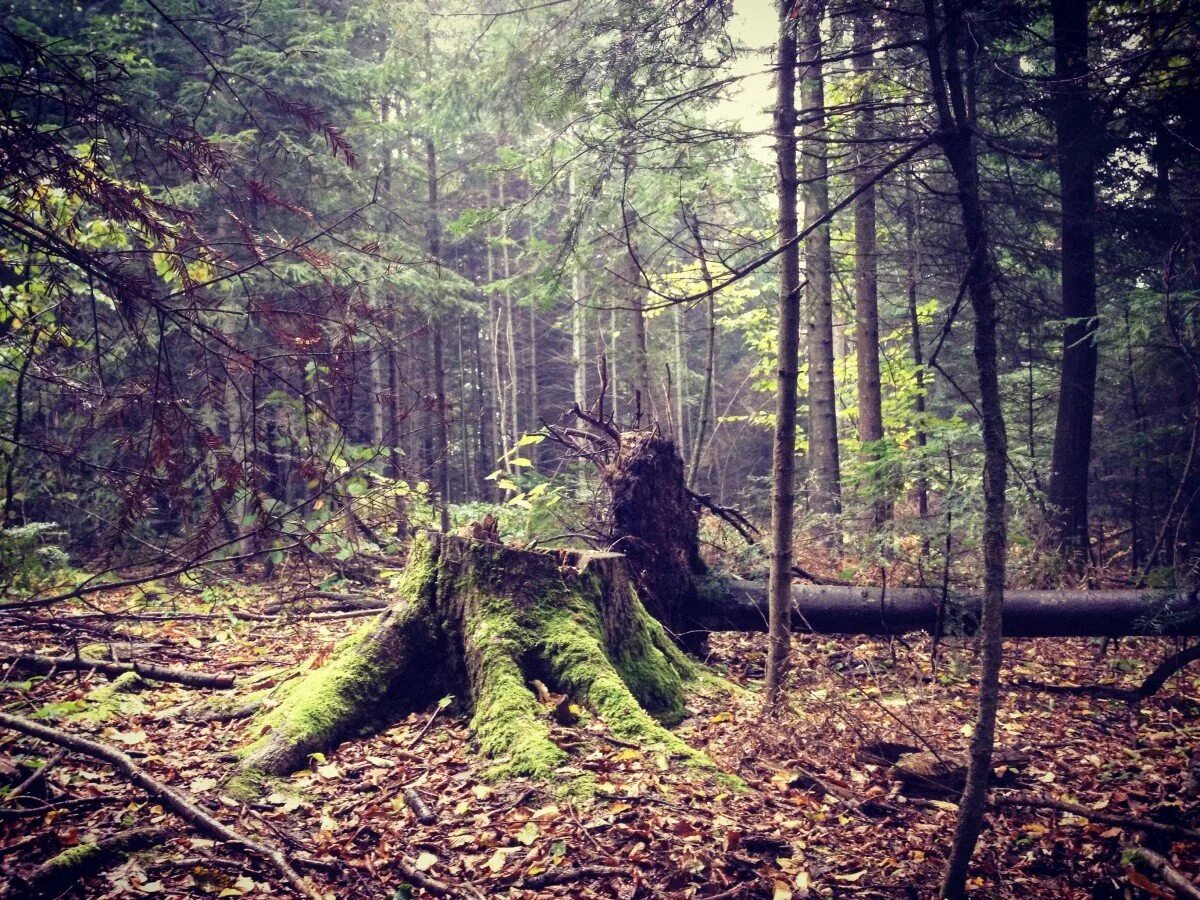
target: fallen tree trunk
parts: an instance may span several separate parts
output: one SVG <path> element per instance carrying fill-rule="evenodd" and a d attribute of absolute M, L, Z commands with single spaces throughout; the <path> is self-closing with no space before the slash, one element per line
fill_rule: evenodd
<path fill-rule="evenodd" d="M 646 607 L 686 649 L 699 648 L 710 631 L 765 632 L 767 621 L 767 584 L 720 577 L 710 574 L 699 555 L 699 500 L 685 487 L 682 462 L 673 442 L 655 429 L 617 434 L 609 428 L 613 445 L 600 475 L 607 489 L 611 547 L 624 553 Z M 1197 595 L 1144 590 L 1051 591 L 1006 590 L 1002 628 L 1007 637 L 1116 637 L 1132 635 L 1200 635 L 1200 599 Z M 827 584 L 797 584 L 792 586 L 792 631 L 834 634 L 884 635 L 937 629 L 941 588 L 882 588 Z M 981 594 L 952 592 L 944 601 L 943 628 L 947 634 L 974 635 L 980 618 Z"/>
<path fill-rule="evenodd" d="M 1185 595 L 1146 590 L 1054 591 L 1012 590 L 1005 592 L 1003 625 L 1005 637 L 1116 637 L 1138 635 L 1200 635 L 1200 601 L 1195 594 Z M 793 585 L 793 631 L 832 634 L 888 635 L 917 631 L 933 631 L 937 626 L 940 589 L 853 587 L 830 585 Z M 719 578 L 703 595 L 704 600 L 691 618 L 710 631 L 765 632 L 767 620 L 767 589 L 764 583 Z M 945 631 L 951 634 L 972 635 L 978 626 L 981 595 L 957 593 L 946 600 Z"/>
<path fill-rule="evenodd" d="M 484 754 L 498 761 L 497 772 L 545 777 L 567 760 L 567 753 L 553 742 L 544 710 L 529 685 L 536 679 L 590 707 L 620 738 L 658 745 L 682 756 L 703 759 L 662 727 L 684 716 L 683 682 L 694 668 L 637 600 L 621 554 L 571 551 L 530 551 L 454 536 L 423 532 L 415 537 L 396 605 L 336 649 L 327 664 L 299 681 L 250 731 L 261 736 L 242 752 L 241 775 L 228 787 L 249 794 L 261 789 L 263 776 L 285 774 L 303 765 L 311 753 L 327 750 L 355 732 L 386 727 L 398 713 L 424 707 L 449 694 L 469 699 L 473 736 Z"/>

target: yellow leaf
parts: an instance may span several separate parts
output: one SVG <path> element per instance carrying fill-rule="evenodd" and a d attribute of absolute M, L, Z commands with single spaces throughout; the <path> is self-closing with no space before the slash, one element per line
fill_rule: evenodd
<path fill-rule="evenodd" d="M 428 852 L 421 852 L 417 858 L 415 866 L 418 871 L 426 871 L 436 864 L 438 860 L 437 856 Z"/>
<path fill-rule="evenodd" d="M 537 839 L 539 835 L 539 830 L 536 823 L 531 820 L 525 823 L 516 836 L 517 840 L 526 846 L 532 845 Z"/>
<path fill-rule="evenodd" d="M 772 900 L 792 900 L 793 892 L 787 883 L 782 881 L 775 881 Z"/>

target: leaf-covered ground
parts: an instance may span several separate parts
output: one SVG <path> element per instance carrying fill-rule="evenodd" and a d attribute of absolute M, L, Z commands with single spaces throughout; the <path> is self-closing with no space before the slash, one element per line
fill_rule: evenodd
<path fill-rule="evenodd" d="M 973 692 L 970 649 L 964 644 L 944 646 L 932 677 L 929 640 L 798 637 L 788 716 L 775 722 L 761 719 L 756 693 L 765 649 L 761 636 L 723 635 L 713 640 L 709 664 L 737 688 L 705 680 L 693 695 L 680 735 L 746 784 L 742 791 L 661 755 L 617 742 L 586 716 L 573 727 L 553 726 L 556 740 L 573 751 L 573 766 L 594 776 L 593 797 L 563 792 L 570 780 L 490 782 L 455 707 L 415 714 L 318 758 L 260 803 L 243 804 L 222 793 L 234 751 L 248 740 L 253 720 L 197 721 L 219 699 L 230 708 L 281 683 L 292 669 L 318 666 L 334 641 L 364 620 L 238 620 L 220 611 L 222 597 L 252 608 L 277 596 L 281 588 L 239 587 L 219 595 L 161 595 L 118 628 L 147 658 L 201 670 L 237 673 L 238 687 L 225 693 L 157 683 L 100 708 L 93 693 L 105 679 L 68 672 L 46 679 L 6 672 L 0 701 L 10 714 L 50 717 L 59 727 L 113 744 L 228 824 L 307 861 L 301 868 L 331 898 L 428 896 L 413 880 L 432 880 L 468 897 L 925 897 L 934 893 L 954 823 L 953 797 L 906 798 L 886 764 L 861 752 L 882 741 L 945 753 L 965 747 Z M 1135 711 L 1123 702 L 1009 689 L 1000 718 L 1001 744 L 1030 755 L 1000 788 L 1077 802 L 1106 814 L 1200 825 L 1200 799 L 1189 792 L 1189 754 L 1200 745 L 1200 672 L 1193 668 Z M 72 754 L 51 770 L 41 795 L 0 802 L 0 889 L 22 896 L 17 877 L 66 847 L 141 825 L 167 825 L 169 840 L 88 878 L 65 895 L 88 898 L 287 896 L 275 872 L 257 859 L 202 837 L 101 764 Z M 973 887 L 981 897 L 1101 897 L 1170 896 L 1123 865 L 1121 848 L 1139 837 L 1127 829 L 1057 811 L 993 808 L 977 856 Z M 1005 680 L 1135 685 L 1175 644 L 1140 638 L 1107 649 L 1085 639 L 1010 642 Z M 8 732 L 0 736 L 0 781 L 11 788 L 54 750 Z M 95 641 L 84 632 L 67 638 L 29 627 L 2 634 L 5 645 L 53 653 Z M 1198 845 L 1155 845 L 1193 878 L 1200 877 Z M 416 791 L 437 819 L 423 825 L 403 798 L 405 787 Z M 200 618 L 160 620 L 169 605 Z M 408 879 L 401 861 L 422 875 Z"/>

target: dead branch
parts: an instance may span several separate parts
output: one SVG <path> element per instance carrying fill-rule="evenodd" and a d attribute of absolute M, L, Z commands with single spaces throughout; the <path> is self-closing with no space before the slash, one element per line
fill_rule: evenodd
<path fill-rule="evenodd" d="M 44 781 L 49 772 L 63 760 L 67 755 L 65 750 L 60 750 L 29 776 L 9 792 L 4 801 L 9 803 L 33 790 Z"/>
<path fill-rule="evenodd" d="M 1075 803 L 1030 795 L 997 796 L 993 798 L 993 805 L 1057 810 L 1070 813 L 1093 821 L 1142 831 L 1159 835 L 1172 840 L 1183 840 L 1200 841 L 1200 830 L 1166 824 L 1130 816 L 1115 815 L 1092 809 Z"/>
<path fill-rule="evenodd" d="M 109 866 L 121 862 L 132 852 L 154 846 L 167 836 L 168 830 L 161 827 L 145 827 L 132 829 L 92 842 L 86 842 L 67 849 L 48 860 L 21 878 L 31 897 L 58 896 L 76 882 Z"/>
<path fill-rule="evenodd" d="M 11 714 L 0 712 L 0 726 L 69 750 L 85 754 L 108 764 L 175 814 L 211 838 L 241 846 L 273 865 L 297 893 L 312 900 L 325 900 L 307 881 L 297 873 L 281 851 L 245 836 L 221 822 L 188 800 L 178 791 L 149 774 L 123 752 L 98 742 Z"/>
<path fill-rule="evenodd" d="M 1168 680 L 1192 662 L 1200 659 L 1200 642 L 1164 659 L 1138 687 L 1129 689 L 1106 685 L 1056 685 L 1043 682 L 1020 680 L 1016 685 L 1026 689 L 1047 693 L 1094 696 L 1111 699 L 1123 700 L 1131 704 L 1141 702 L 1161 690 Z"/>
<path fill-rule="evenodd" d="M 39 672 L 51 672 L 61 670 L 86 671 L 97 671 L 111 678 L 115 678 L 125 673 L 134 672 L 145 678 L 181 684 L 186 686 L 225 689 L 234 687 L 235 678 L 231 675 L 200 673 L 174 667 L 161 666 L 139 662 L 112 662 L 82 657 L 52 656 L 18 653 L 6 653 L 0 658 L 3 662 L 13 664 L 19 667 Z"/>
<path fill-rule="evenodd" d="M 1124 851 L 1132 863 L 1137 867 L 1155 875 L 1175 891 L 1177 897 L 1189 900 L 1200 900 L 1200 889 L 1185 875 L 1169 863 L 1167 859 L 1156 853 L 1143 847 L 1128 847 Z"/>
<path fill-rule="evenodd" d="M 544 873 L 526 878 L 516 883 L 517 887 L 528 890 L 534 890 L 556 885 L 567 884 L 590 879 L 617 877 L 629 878 L 632 873 L 629 869 L 610 866 L 591 865 L 574 868 L 557 868 Z"/>

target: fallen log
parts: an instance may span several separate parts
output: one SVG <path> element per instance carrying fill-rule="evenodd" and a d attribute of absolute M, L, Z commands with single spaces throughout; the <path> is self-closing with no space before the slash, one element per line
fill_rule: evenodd
<path fill-rule="evenodd" d="M 0 659 L 5 663 L 24 669 L 43 673 L 63 670 L 86 671 L 97 671 L 111 678 L 115 678 L 132 671 L 147 679 L 176 683 L 191 687 L 199 687 L 225 689 L 233 687 L 235 680 L 233 675 L 213 674 L 138 662 L 114 662 L 82 657 L 54 656 L 20 653 L 5 653 Z"/>
<path fill-rule="evenodd" d="M 703 500 L 687 490 L 683 480 L 683 464 L 673 442 L 655 429 L 617 434 L 610 428 L 613 445 L 602 471 L 611 523 L 611 547 L 626 555 L 628 566 L 647 608 L 686 649 L 701 648 L 706 633 L 714 631 L 763 632 L 767 631 L 767 584 L 720 576 L 710 571 L 700 557 L 698 537 L 699 508 Z M 1185 594 L 1148 590 L 1045 591 L 1011 590 L 1005 592 L 1004 634 L 1009 637 L 1113 637 L 1137 635 L 1200 635 L 1200 599 L 1195 592 Z M 981 594 L 954 591 L 943 599 L 942 587 L 863 587 L 840 584 L 797 584 L 792 586 L 792 630 L 832 634 L 888 635 L 942 628 L 944 634 L 971 635 L 977 629 L 981 608 Z"/>
<path fill-rule="evenodd" d="M 1200 636 L 1200 598 L 1195 594 L 1176 594 L 1147 590 L 1106 590 L 1084 591 L 1011 590 L 1005 592 L 1004 633 L 1006 637 L 1111 637 L 1141 635 Z M 792 585 L 792 630 L 830 634 L 890 635 L 916 631 L 933 631 L 937 626 L 940 589 L 856 587 L 832 585 Z M 726 578 L 714 579 L 690 617 L 697 626 L 712 631 L 766 632 L 767 618 L 767 586 L 763 583 Z M 945 630 L 947 634 L 973 635 L 979 622 L 981 594 L 955 593 L 946 600 Z"/>

